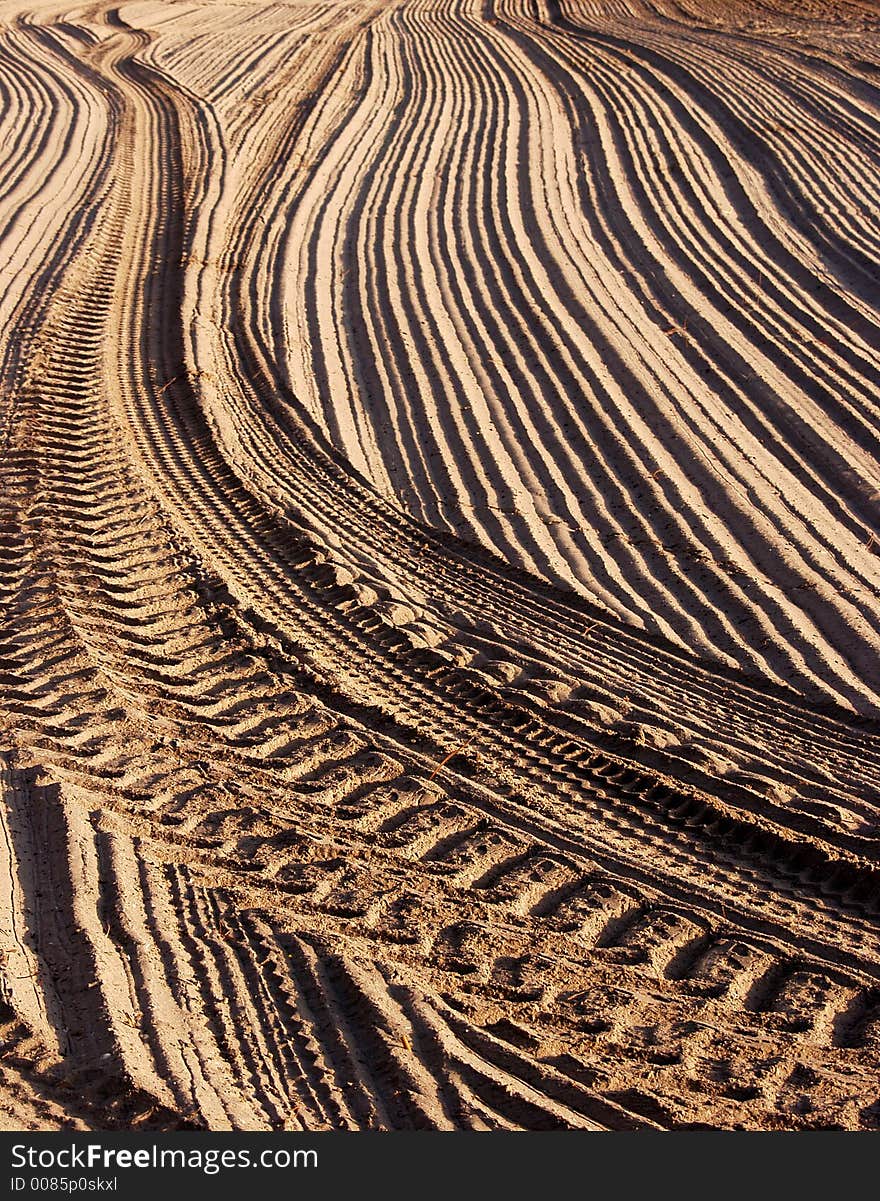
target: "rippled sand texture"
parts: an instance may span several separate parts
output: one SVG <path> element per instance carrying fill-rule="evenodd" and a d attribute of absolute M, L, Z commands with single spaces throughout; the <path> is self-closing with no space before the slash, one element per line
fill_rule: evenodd
<path fill-rule="evenodd" d="M 880 408 L 880 10 L 866 3 L 417 0 L 315 3 L 145 3 L 28 9 L 0 0 L 0 780 L 1 1118 L 9 1126 L 429 1129 L 880 1126 L 880 864 Z"/>

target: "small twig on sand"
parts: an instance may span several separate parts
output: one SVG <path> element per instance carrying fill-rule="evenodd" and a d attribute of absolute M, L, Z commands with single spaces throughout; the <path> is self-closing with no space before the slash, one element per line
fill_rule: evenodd
<path fill-rule="evenodd" d="M 566 1001 L 571 1004 L 576 1004 L 581 1001 L 586 1000 L 590 995 L 590 989 L 582 989 L 580 990 L 576 990 L 566 994 L 562 994 L 560 999 Z"/>
<path fill-rule="evenodd" d="M 167 381 L 157 394 L 158 397 L 164 394 L 164 392 L 176 382 L 183 377 L 179 374 L 168 381 Z"/>
<path fill-rule="evenodd" d="M 426 785 L 432 781 L 446 764 L 463 751 L 468 746 L 473 742 L 476 737 L 476 732 L 466 739 L 437 763 L 433 770 L 427 778 L 424 783 Z M 412 803 L 416 804 L 420 802 L 425 795 L 425 786 L 422 786 L 418 790 L 413 796 Z"/>
<path fill-rule="evenodd" d="M 682 323 L 674 325 L 663 331 L 664 335 L 668 336 L 672 336 L 676 334 L 683 336 L 687 335 L 687 324 L 688 320 L 687 316 Z"/>
<path fill-rule="evenodd" d="M 426 782 L 433 780 L 443 767 L 464 750 L 469 745 L 473 742 L 476 735 L 472 734 L 437 764 L 434 769 L 428 777 Z"/>

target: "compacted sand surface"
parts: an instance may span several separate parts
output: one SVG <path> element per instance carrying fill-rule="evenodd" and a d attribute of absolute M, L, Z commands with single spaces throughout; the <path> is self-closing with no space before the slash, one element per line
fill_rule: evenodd
<path fill-rule="evenodd" d="M 880 10 L 872 4 L 642 0 L 362 0 L 55 4 L 0 3 L 0 1124 L 15 1128 L 476 1129 L 880 1127 L 880 322 Z"/>

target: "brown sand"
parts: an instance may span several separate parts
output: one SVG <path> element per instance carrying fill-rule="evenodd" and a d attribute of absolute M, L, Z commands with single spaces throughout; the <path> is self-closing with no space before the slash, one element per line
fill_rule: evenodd
<path fill-rule="evenodd" d="M 880 15 L 873 4 L 609 0 L 394 0 L 22 6 L 0 2 L 0 474 L 0 763 L 2 780 L 0 1116 L 7 1127 L 282 1128 L 870 1128 L 880 1126 L 880 830 L 880 338 Z"/>

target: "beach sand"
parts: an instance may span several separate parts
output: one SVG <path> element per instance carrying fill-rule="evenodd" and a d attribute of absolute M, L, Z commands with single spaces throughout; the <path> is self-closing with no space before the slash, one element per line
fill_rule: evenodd
<path fill-rule="evenodd" d="M 485 0 L 62 4 L 0 0 L 0 968 L 0 1126 L 35 1129 L 868 1129 L 880 1127 L 880 406 L 880 7 L 866 3 Z"/>

